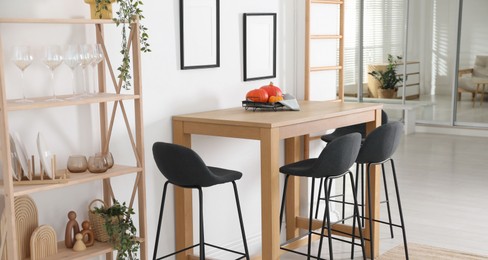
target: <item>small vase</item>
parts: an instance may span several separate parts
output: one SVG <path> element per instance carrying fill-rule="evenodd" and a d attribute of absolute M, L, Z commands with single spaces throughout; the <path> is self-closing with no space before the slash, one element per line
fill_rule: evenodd
<path fill-rule="evenodd" d="M 95 155 L 104 157 L 107 163 L 108 169 L 112 168 L 114 164 L 114 161 L 113 156 L 111 152 L 106 152 L 108 153 L 98 153 Z"/>
<path fill-rule="evenodd" d="M 397 89 L 377 89 L 378 97 L 379 98 L 387 98 L 391 99 L 392 98 L 396 98 L 397 96 Z"/>
<path fill-rule="evenodd" d="M 70 172 L 74 173 L 78 173 L 86 171 L 88 167 L 88 163 L 86 157 L 83 155 L 72 155 L 71 157 L 70 155 L 67 164 L 67 168 Z"/>
<path fill-rule="evenodd" d="M 103 2 L 104 0 L 100 3 L 99 12 L 97 12 L 96 0 L 84 0 L 84 2 L 89 4 L 90 5 L 90 9 L 91 19 L 112 19 L 113 17 L 112 8 L 112 4 L 117 0 L 110 0 L 109 4 Z"/>
<path fill-rule="evenodd" d="M 107 171 L 108 167 L 107 161 L 106 160 L 104 156 L 98 155 L 94 155 L 96 156 L 90 156 L 88 160 L 88 170 L 92 173 L 102 173 Z"/>

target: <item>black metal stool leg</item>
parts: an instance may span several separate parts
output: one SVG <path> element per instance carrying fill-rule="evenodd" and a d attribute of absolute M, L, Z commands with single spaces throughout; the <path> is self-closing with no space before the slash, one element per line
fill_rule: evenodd
<path fill-rule="evenodd" d="M 200 187 L 198 188 L 199 194 L 199 214 L 200 222 L 199 220 L 200 236 L 200 260 L 205 260 L 205 249 L 204 230 L 203 211 L 203 193 L 201 188 Z"/>
<path fill-rule="evenodd" d="M 345 222 L 345 208 L 346 200 L 345 202 L 346 186 L 346 175 L 344 175 L 342 179 L 342 224 L 346 223 Z"/>
<path fill-rule="evenodd" d="M 281 233 L 282 222 L 284 210 L 286 195 L 287 186 L 288 182 L 289 175 L 285 175 L 284 186 L 283 192 L 281 205 L 280 210 L 280 231 Z"/>
<path fill-rule="evenodd" d="M 153 256 L 153 260 L 155 260 L 157 257 L 158 246 L 159 242 L 160 232 L 161 228 L 165 202 L 167 187 L 169 183 L 167 180 L 164 185 L 162 196 L 161 204 L 158 222 L 156 238 L 155 239 L 155 243 Z"/>
<path fill-rule="evenodd" d="M 367 186 L 367 191 L 368 215 L 369 231 L 370 251 L 371 259 L 374 259 L 374 247 L 373 230 L 373 226 L 372 209 L 371 205 L 372 201 L 371 196 L 371 185 L 370 178 L 371 170 L 370 172 L 371 164 L 372 163 L 368 163 L 367 166 L 367 172 L 366 176 Z"/>
<path fill-rule="evenodd" d="M 249 260 L 249 254 L 246 237 L 245 232 L 242 215 L 238 193 L 237 188 L 235 181 L 232 181 L 236 202 L 238 214 L 240 225 L 243 242 L 243 244 L 245 252 L 245 256 L 247 260 Z"/>
<path fill-rule="evenodd" d="M 320 178 L 320 180 L 318 194 L 317 199 L 318 197 L 316 204 L 315 219 L 319 218 L 318 217 L 320 203 L 321 197 L 320 197 L 322 192 L 323 178 Z"/>
<path fill-rule="evenodd" d="M 385 192 L 385 197 L 386 201 L 388 218 L 390 230 L 391 236 L 391 238 L 394 238 L 393 228 L 391 214 L 389 199 L 387 184 L 385 169 L 384 163 L 381 163 L 383 179 L 383 183 Z"/>
<path fill-rule="evenodd" d="M 329 256 L 330 260 L 333 260 L 333 256 L 332 237 L 332 232 L 331 225 L 330 216 L 329 199 L 331 195 L 332 185 L 332 179 L 330 179 L 329 182 L 328 188 L 326 191 L 326 208 L 327 224 L 328 236 L 329 252 Z M 327 183 L 324 183 L 324 189 L 326 184 Z"/>
<path fill-rule="evenodd" d="M 402 231 L 403 235 L 404 244 L 405 254 L 407 260 L 409 259 L 408 251 L 406 234 L 404 221 L 401 203 L 400 194 L 397 181 L 396 172 L 393 159 L 390 159 L 391 163 L 394 181 L 397 199 L 398 206 L 401 224 Z"/>
<path fill-rule="evenodd" d="M 314 198 L 315 182 L 315 178 L 312 178 L 311 190 L 309 215 L 309 222 L 308 239 L 307 256 L 307 260 L 309 260 L 311 255 L 311 250 L 312 226 L 313 212 Z"/>
<path fill-rule="evenodd" d="M 324 212 L 323 219 L 321 229 L 320 238 L 319 242 L 317 258 L 320 259 L 321 257 L 322 246 L 323 244 L 324 231 L 326 227 L 326 215 L 328 210 L 327 203 Z M 327 201 L 326 199 L 327 193 L 326 183 L 321 182 L 321 186 L 324 185 L 324 199 Z M 328 235 L 330 235 L 329 233 Z"/>
<path fill-rule="evenodd" d="M 351 184 L 352 189 L 353 193 L 354 206 L 353 225 L 353 242 L 352 244 L 354 248 L 355 236 L 356 236 L 355 231 L 355 224 L 357 220 L 358 225 L 358 229 L 363 257 L 364 260 L 366 259 L 366 255 L 364 243 L 364 238 L 362 232 L 362 230 L 360 224 L 359 209 L 357 199 L 357 193 L 355 189 L 358 185 L 357 180 L 355 185 Z M 350 178 L 352 183 L 354 182 L 351 171 L 350 173 L 349 171 Z M 352 247 L 351 258 L 352 260 L 354 257 L 354 252 Z"/>

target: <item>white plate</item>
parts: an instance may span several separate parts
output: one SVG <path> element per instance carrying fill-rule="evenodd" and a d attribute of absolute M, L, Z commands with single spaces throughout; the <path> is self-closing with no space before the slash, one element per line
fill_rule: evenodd
<path fill-rule="evenodd" d="M 17 153 L 17 156 L 20 162 L 23 171 L 23 175 L 31 180 L 31 178 L 29 178 L 29 171 L 28 154 L 24 144 L 21 139 L 18 133 L 14 132 L 12 133 Z"/>
<path fill-rule="evenodd" d="M 17 168 L 18 162 L 18 158 L 15 143 L 13 138 L 10 134 L 10 147 L 11 165 L 11 169 L 12 175 L 15 180 L 19 180 L 19 171 Z"/>
<path fill-rule="evenodd" d="M 39 131 L 37 138 L 37 145 L 40 161 L 45 173 L 46 173 L 49 178 L 54 179 L 52 170 L 51 166 L 51 162 L 52 154 L 47 148 L 46 143 L 40 132 Z"/>

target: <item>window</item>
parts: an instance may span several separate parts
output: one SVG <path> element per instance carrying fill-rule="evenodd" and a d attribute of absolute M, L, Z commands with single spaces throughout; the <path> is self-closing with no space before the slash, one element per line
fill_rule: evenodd
<path fill-rule="evenodd" d="M 404 31 L 404 0 L 364 0 L 364 19 L 363 24 L 364 28 L 363 51 L 364 58 L 363 75 L 363 82 L 366 82 L 367 72 L 367 65 L 373 63 L 381 63 L 385 62 L 387 54 L 400 55 L 402 56 Z M 344 77 L 344 85 L 357 85 L 359 72 L 357 73 L 358 67 L 357 63 L 359 51 L 359 30 L 361 23 L 359 20 L 360 0 L 345 1 L 345 20 Z"/>

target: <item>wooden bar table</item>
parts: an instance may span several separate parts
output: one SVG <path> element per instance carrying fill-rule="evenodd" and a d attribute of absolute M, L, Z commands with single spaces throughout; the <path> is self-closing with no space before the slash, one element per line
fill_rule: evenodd
<path fill-rule="evenodd" d="M 277 260 L 280 256 L 280 240 L 279 221 L 280 199 L 279 146 L 280 140 L 285 140 L 285 163 L 290 163 L 301 159 L 300 137 L 309 134 L 322 133 L 326 130 L 361 123 L 367 123 L 367 131 L 369 132 L 381 124 L 381 114 L 382 104 L 348 103 L 333 101 L 300 101 L 300 111 L 259 111 L 246 110 L 241 107 L 182 115 L 173 116 L 173 142 L 191 148 L 191 135 L 203 135 L 260 140 L 261 186 L 262 237 L 262 247 L 261 260 Z M 175 201 L 176 249 L 183 248 L 193 244 L 192 199 L 191 189 L 175 188 Z M 298 182 L 291 178 L 287 195 L 287 237 L 291 238 L 298 234 L 298 228 L 308 228 L 304 217 L 299 216 L 299 187 Z M 374 206 L 373 217 L 379 218 L 379 191 L 380 183 L 375 174 L 371 174 L 373 202 Z M 379 224 L 373 223 L 373 241 L 375 241 L 375 252 L 379 252 Z M 189 259 L 193 252 L 189 251 L 181 255 L 176 259 Z M 351 231 L 351 226 L 335 225 L 335 228 Z M 365 226 L 364 234 L 368 237 L 370 226 Z M 369 245 L 366 252 L 369 256 Z"/>

